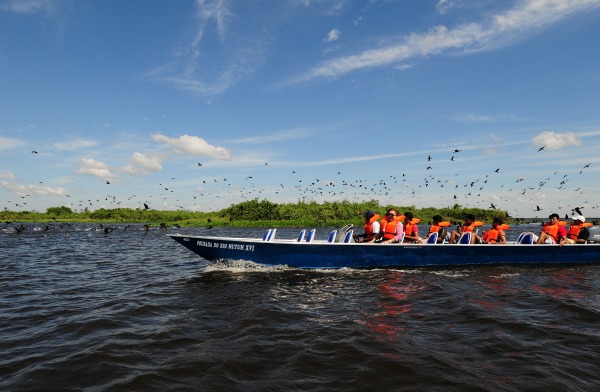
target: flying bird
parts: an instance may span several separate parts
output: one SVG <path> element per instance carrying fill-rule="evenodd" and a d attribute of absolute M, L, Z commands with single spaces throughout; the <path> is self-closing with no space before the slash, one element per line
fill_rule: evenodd
<path fill-rule="evenodd" d="M 545 146 L 543 146 L 539 148 L 538 151 L 539 152 L 545 149 Z"/>

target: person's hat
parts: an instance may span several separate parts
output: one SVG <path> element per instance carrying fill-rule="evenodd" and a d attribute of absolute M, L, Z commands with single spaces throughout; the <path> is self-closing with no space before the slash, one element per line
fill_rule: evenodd
<path fill-rule="evenodd" d="M 366 218 L 370 218 L 374 216 L 375 214 L 376 213 L 372 210 L 368 210 L 362 214 Z"/>
<path fill-rule="evenodd" d="M 585 222 L 585 217 L 581 215 L 576 215 L 572 216 L 573 221 L 578 220 L 582 222 Z"/>

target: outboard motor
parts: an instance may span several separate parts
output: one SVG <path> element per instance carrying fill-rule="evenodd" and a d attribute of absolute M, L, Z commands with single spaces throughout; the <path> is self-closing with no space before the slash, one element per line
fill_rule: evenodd
<path fill-rule="evenodd" d="M 589 236 L 588 243 L 600 243 L 600 226 L 596 225 L 597 226 L 593 226 L 589 227 Z"/>

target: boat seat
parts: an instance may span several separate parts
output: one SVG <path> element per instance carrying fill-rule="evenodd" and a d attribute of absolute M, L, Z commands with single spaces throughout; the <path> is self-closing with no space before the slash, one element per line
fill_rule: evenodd
<path fill-rule="evenodd" d="M 434 232 L 430 234 L 426 241 L 427 244 L 436 244 L 437 242 L 438 237 L 438 233 L 436 232 Z"/>
<path fill-rule="evenodd" d="M 520 234 L 518 239 L 516 243 L 522 245 L 530 245 L 534 243 L 534 234 L 530 232 L 525 232 Z"/>
<path fill-rule="evenodd" d="M 332 243 L 336 241 L 335 240 L 337 235 L 337 230 L 333 230 L 330 234 L 327 240 L 328 243 Z"/>
<path fill-rule="evenodd" d="M 458 244 L 468 245 L 471 244 L 471 233 L 469 232 L 462 234 L 458 242 Z"/>
<path fill-rule="evenodd" d="M 263 241 L 268 241 L 271 234 L 272 229 L 268 229 L 263 236 Z"/>
<path fill-rule="evenodd" d="M 273 228 L 270 232 L 266 240 L 266 241 L 270 241 L 274 239 L 275 237 L 276 232 L 276 228 Z"/>
<path fill-rule="evenodd" d="M 405 236 L 405 232 L 403 232 L 401 237 L 399 241 L 398 240 L 398 244 L 402 244 L 404 241 Z"/>
<path fill-rule="evenodd" d="M 306 230 L 304 229 L 302 229 L 299 233 L 296 240 L 297 242 L 301 242 L 303 241 L 306 234 Z"/>
<path fill-rule="evenodd" d="M 351 229 L 347 231 L 343 240 L 343 243 L 349 243 L 354 242 L 353 237 L 354 231 Z"/>
<path fill-rule="evenodd" d="M 317 229 L 311 229 L 308 234 L 306 238 L 306 242 L 312 242 L 315 236 L 316 230 Z"/>

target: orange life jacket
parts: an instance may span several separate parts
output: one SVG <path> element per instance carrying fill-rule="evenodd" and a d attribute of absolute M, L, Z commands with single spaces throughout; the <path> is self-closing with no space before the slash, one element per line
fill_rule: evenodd
<path fill-rule="evenodd" d="M 373 238 L 375 233 L 373 233 L 373 223 L 377 221 L 380 217 L 380 215 L 376 214 L 368 220 L 370 221 L 364 225 L 365 237 L 366 240 L 369 240 Z"/>
<path fill-rule="evenodd" d="M 413 236 L 413 228 L 415 225 L 411 222 L 407 223 L 406 222 L 404 229 L 405 235 L 411 236 L 412 234 Z"/>
<path fill-rule="evenodd" d="M 553 225 L 549 223 L 545 223 L 542 229 L 543 233 L 544 232 L 548 235 L 553 238 L 554 242 L 557 243 L 558 241 L 558 233 L 560 225 L 559 224 L 555 224 Z"/>
<path fill-rule="evenodd" d="M 429 235 L 433 233 L 439 233 L 441 226 L 433 224 L 432 226 L 431 224 L 428 234 Z"/>
<path fill-rule="evenodd" d="M 488 230 L 483 234 L 482 239 L 484 242 L 489 243 L 497 243 L 500 237 L 500 234 L 504 232 L 500 230 L 492 228 Z"/>
<path fill-rule="evenodd" d="M 469 226 L 465 225 L 462 226 L 462 233 L 473 232 L 475 228 L 475 224 L 474 223 L 470 225 Z"/>
<path fill-rule="evenodd" d="M 389 240 L 395 237 L 397 224 L 402 220 L 400 215 L 400 217 L 396 216 L 392 221 L 388 222 L 385 218 L 380 222 L 381 226 L 381 231 L 383 234 L 383 239 L 385 240 Z"/>
<path fill-rule="evenodd" d="M 579 233 L 583 227 L 583 225 L 571 225 L 568 232 L 567 237 L 573 240 L 577 240 L 578 238 Z"/>

